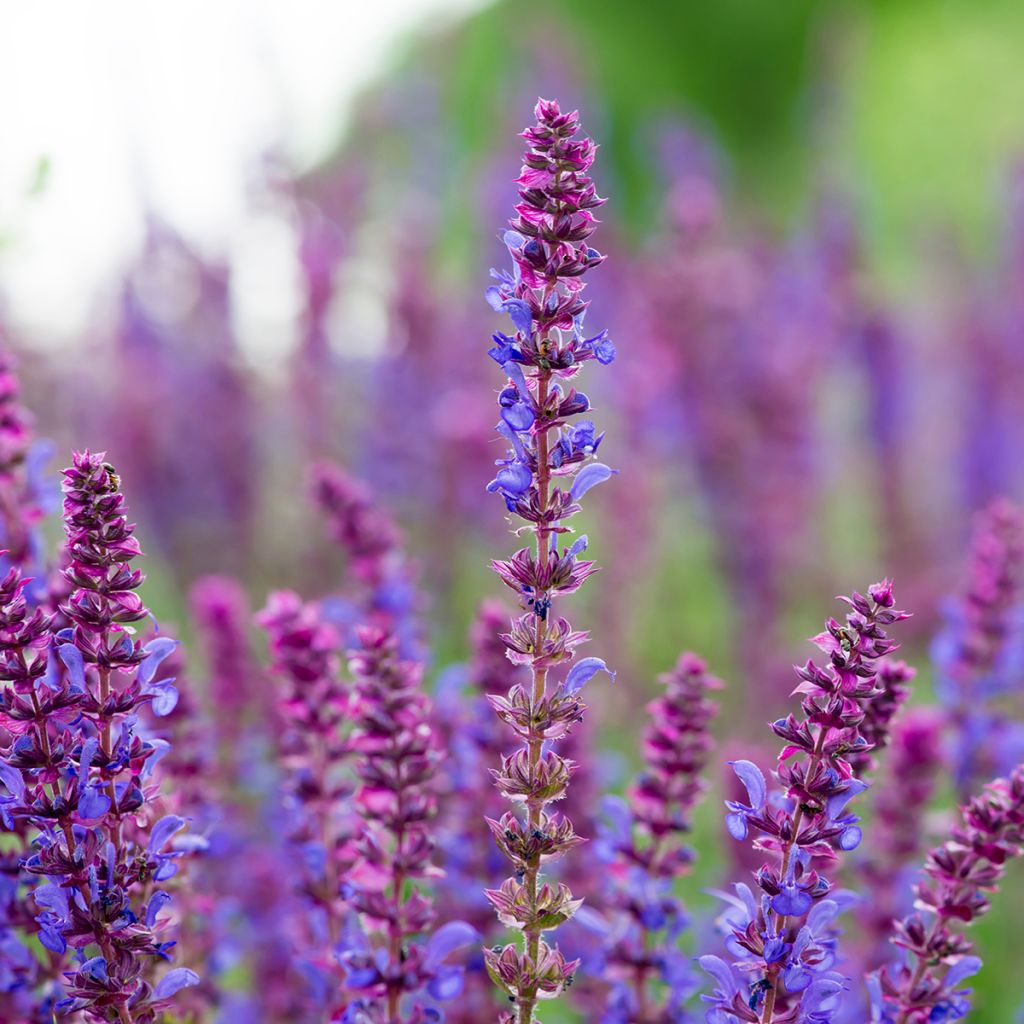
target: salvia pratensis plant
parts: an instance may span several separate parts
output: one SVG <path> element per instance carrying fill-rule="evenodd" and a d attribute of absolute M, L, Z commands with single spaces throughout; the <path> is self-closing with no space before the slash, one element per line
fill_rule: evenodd
<path fill-rule="evenodd" d="M 1024 683 L 1024 660 L 1019 652 L 1024 648 L 1024 512 L 1007 501 L 999 499 L 979 516 L 972 542 L 967 584 L 962 595 L 949 606 L 946 623 L 933 643 L 932 654 L 938 670 L 937 692 L 947 709 L 952 735 L 953 780 L 962 802 L 986 780 L 1007 772 L 1024 757 L 1024 729 L 999 705 L 1019 693 Z"/>
<path fill-rule="evenodd" d="M 705 787 L 701 775 L 713 742 L 708 729 L 718 706 L 710 696 L 723 685 L 697 656 L 683 652 L 673 670 L 659 678 L 666 691 L 648 705 L 649 721 L 643 736 L 644 769 L 624 800 L 608 799 L 605 804 L 609 825 L 600 843 L 616 884 L 605 923 L 607 973 L 612 982 L 601 1024 L 679 1024 L 692 1019 L 685 1010 L 686 1002 L 697 986 L 688 956 L 680 949 L 679 936 L 690 922 L 685 907 L 672 891 L 673 882 L 689 872 L 695 853 L 684 843 L 691 826 L 691 814 Z"/>
<path fill-rule="evenodd" d="M 423 882 L 440 873 L 433 862 L 433 821 L 437 810 L 435 778 L 439 755 L 429 700 L 420 688 L 422 664 L 401 659 L 395 635 L 368 625 L 358 631 L 358 647 L 350 653 L 349 665 L 356 683 L 357 717 L 351 739 L 358 785 L 354 801 L 364 824 L 358 842 L 359 859 L 349 877 L 352 905 L 361 917 L 365 941 L 356 940 L 341 958 L 348 975 L 347 986 L 363 994 L 350 1005 L 348 1018 L 355 1024 L 423 1024 L 443 1018 L 432 1002 L 452 999 L 462 988 L 462 966 L 444 963 L 449 954 L 479 938 L 477 931 L 463 921 L 450 921 L 435 929 L 433 902 Z"/>
<path fill-rule="evenodd" d="M 995 780 L 962 808 L 962 821 L 945 844 L 932 850 L 926 859 L 921 882 L 916 887 L 915 911 L 895 923 L 893 941 L 908 954 L 903 964 L 886 966 L 871 982 L 873 1024 L 921 1024 L 962 1020 L 970 1010 L 969 991 L 961 984 L 981 968 L 981 959 L 973 954 L 972 944 L 961 930 L 989 910 L 988 894 L 996 890 L 1009 860 L 1024 853 L 1024 764 L 1007 777 Z"/>
<path fill-rule="evenodd" d="M 4 827 L 23 820 L 36 831 L 33 852 L 23 867 L 40 882 L 33 891 L 39 942 L 58 959 L 75 950 L 65 972 L 65 996 L 54 1008 L 58 1014 L 84 1014 L 88 1020 L 146 1024 L 157 1020 L 177 991 L 199 980 L 191 970 L 176 967 L 155 980 L 155 963 L 170 958 L 169 893 L 163 886 L 176 872 L 181 854 L 174 837 L 187 823 L 174 813 L 155 818 L 153 807 L 159 800 L 153 771 L 168 744 L 147 737 L 139 725 L 139 711 L 147 704 L 159 715 L 171 712 L 178 696 L 171 680 L 157 680 L 159 666 L 177 644 L 164 636 L 143 644 L 134 639 L 135 625 L 149 615 L 137 592 L 144 575 L 131 564 L 140 551 L 127 516 L 118 476 L 101 454 L 75 453 L 63 481 L 69 599 L 61 611 L 71 625 L 52 634 L 53 617 L 27 606 L 21 574 L 12 568 L 0 593 L 4 623 L 2 721 L 14 739 L 2 757 Z"/>
<path fill-rule="evenodd" d="M 834 921 L 846 901 L 822 871 L 842 853 L 855 849 L 862 839 L 857 817 L 847 809 L 849 802 L 868 787 L 855 773 L 850 760 L 868 752 L 870 744 L 860 731 L 870 704 L 884 692 L 878 678 L 878 661 L 896 649 L 885 628 L 909 616 L 894 607 L 892 583 L 885 580 L 844 600 L 852 607 L 843 624 L 831 618 L 813 642 L 829 657 L 822 667 L 811 661 L 798 670 L 802 717 L 792 714 L 771 724 L 772 731 L 785 742 L 775 773 L 782 789 L 771 792 L 759 767 L 747 759 L 730 762 L 748 793 L 749 804 L 729 800 L 726 824 L 733 839 L 744 840 L 755 831 L 754 847 L 768 855 L 755 877 L 758 894 L 742 882 L 723 917 L 732 964 L 714 955 L 701 956 L 700 963 L 717 983 L 708 1019 L 716 1024 L 738 1021 L 783 1024 L 800 1021 L 833 1022 L 847 986 L 847 979 L 832 969 L 836 961 Z"/>
<path fill-rule="evenodd" d="M 522 934 L 522 944 L 494 948 L 485 953 L 490 974 L 514 1006 L 515 1024 L 535 1024 L 538 1001 L 556 998 L 572 980 L 575 968 L 544 935 L 573 915 L 580 904 L 564 883 L 542 882 L 541 866 L 580 843 L 570 821 L 548 807 L 564 796 L 573 767 L 552 748 L 583 715 L 579 688 L 606 665 L 597 657 L 577 660 L 557 687 L 549 688 L 549 672 L 569 663 L 588 634 L 575 630 L 553 607 L 558 599 L 575 591 L 594 570 L 593 563 L 582 559 L 586 537 L 560 549 L 558 540 L 571 530 L 564 522 L 580 510 L 579 498 L 613 471 L 592 459 L 602 439 L 590 420 L 572 421 L 590 409 L 586 395 L 562 384 L 573 380 L 587 360 L 610 363 L 616 352 L 605 332 L 584 336 L 583 276 L 605 258 L 586 243 L 597 224 L 592 211 L 602 203 L 587 173 L 597 150 L 590 138 L 576 138 L 581 125 L 577 112 L 563 113 L 556 102 L 541 99 L 535 109 L 536 123 L 522 134 L 528 146 L 518 183 L 520 201 L 503 239 L 513 259 L 513 271 L 491 272 L 498 282 L 486 292 L 492 308 L 509 314 L 515 334 L 496 333 L 490 354 L 507 379 L 498 399 L 501 418 L 497 430 L 511 446 L 488 490 L 500 493 L 510 514 L 534 534 L 535 545 L 493 565 L 500 577 L 519 597 L 525 609 L 503 636 L 512 663 L 529 666 L 532 681 L 491 697 L 496 712 L 522 745 L 503 760 L 495 775 L 499 791 L 524 814 L 509 812 L 489 823 L 498 844 L 513 866 L 514 873 L 488 895 L 502 923 Z"/>

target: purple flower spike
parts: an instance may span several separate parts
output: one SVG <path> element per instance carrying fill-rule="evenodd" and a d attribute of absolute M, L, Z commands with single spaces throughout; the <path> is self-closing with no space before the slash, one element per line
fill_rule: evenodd
<path fill-rule="evenodd" d="M 763 772 L 750 760 L 728 762 L 748 793 L 749 804 L 726 800 L 728 832 L 739 841 L 756 831 L 755 849 L 769 855 L 755 875 L 761 898 L 737 888 L 741 898 L 726 897 L 729 907 L 719 920 L 746 984 L 739 990 L 721 983 L 721 968 L 715 962 L 705 966 L 719 983 L 708 1019 L 723 1024 L 732 1021 L 782 1022 L 801 1021 L 828 1024 L 835 1020 L 848 981 L 831 969 L 836 960 L 833 920 L 844 902 L 821 872 L 842 853 L 854 849 L 862 839 L 857 817 L 846 808 L 868 785 L 855 775 L 855 765 L 870 766 L 869 752 L 884 741 L 892 717 L 905 693 L 899 686 L 909 674 L 904 667 L 888 671 L 877 663 L 896 649 L 885 628 L 908 616 L 893 607 L 892 586 L 888 580 L 870 587 L 868 598 L 858 593 L 843 599 L 851 608 L 843 624 L 831 618 L 813 642 L 829 656 L 825 668 L 810 662 L 798 670 L 802 717 L 790 715 L 771 724 L 772 731 L 784 742 L 775 774 L 783 791 L 771 793 Z M 872 703 L 880 699 L 885 707 L 872 713 Z M 861 731 L 867 722 L 871 740 Z"/>
<path fill-rule="evenodd" d="M 349 666 L 355 680 L 358 715 L 350 742 L 359 783 L 354 803 L 365 826 L 358 843 L 358 857 L 346 879 L 355 891 L 350 901 L 365 922 L 367 933 L 379 935 L 381 942 L 376 952 L 366 949 L 345 950 L 340 957 L 348 976 L 348 988 L 358 990 L 375 1013 L 369 1020 L 394 1021 L 402 1001 L 414 1000 L 410 1020 L 429 1020 L 423 1005 L 414 1001 L 425 991 L 434 999 L 454 998 L 462 991 L 462 967 L 444 963 L 448 956 L 479 938 L 478 931 L 463 921 L 450 921 L 438 928 L 425 943 L 420 939 L 434 924 L 434 912 L 430 898 L 420 883 L 438 871 L 432 864 L 432 820 L 436 813 L 435 776 L 439 759 L 437 742 L 431 722 L 431 704 L 420 688 L 422 665 L 400 658 L 396 636 L 371 626 L 357 630 L 358 647 L 350 652 Z"/>
<path fill-rule="evenodd" d="M 685 843 L 693 810 L 704 791 L 703 772 L 712 743 L 708 727 L 718 708 L 711 695 L 722 686 L 695 654 L 682 653 L 673 671 L 659 677 L 666 691 L 648 705 L 649 719 L 643 735 L 644 770 L 629 791 L 628 801 L 606 800 L 606 817 L 598 848 L 607 864 L 611 892 L 605 903 L 604 952 L 610 989 L 605 1004 L 605 1021 L 635 1020 L 637 1007 L 646 1006 L 651 1020 L 686 1020 L 684 1007 L 697 986 L 692 965 L 679 948 L 679 936 L 690 918 L 672 889 L 676 880 L 690 872 L 695 854 Z"/>
<path fill-rule="evenodd" d="M 1009 777 L 995 780 L 961 809 L 962 823 L 953 830 L 951 840 L 931 851 L 925 861 L 922 880 L 915 889 L 915 910 L 893 925 L 892 941 L 908 953 L 902 961 L 885 966 L 872 984 L 875 1019 L 879 1024 L 921 1024 L 962 1019 L 970 1012 L 969 990 L 959 987 L 964 980 L 978 971 L 982 961 L 971 953 L 973 947 L 961 930 L 989 910 L 988 894 L 995 891 L 1010 859 L 1024 855 L 1024 765 L 1019 765 Z"/>
<path fill-rule="evenodd" d="M 590 421 L 571 422 L 590 408 L 589 398 L 569 385 L 588 359 L 610 364 L 615 350 L 604 334 L 585 340 L 582 334 L 584 274 L 605 259 L 586 242 L 597 223 L 592 211 L 603 203 L 587 173 L 597 151 L 593 141 L 576 137 L 580 128 L 578 113 L 563 114 L 556 102 L 539 100 L 535 110 L 537 123 L 523 133 L 528 145 L 520 178 L 516 215 L 503 237 L 513 261 L 513 272 L 491 272 L 497 282 L 485 292 L 492 309 L 509 314 L 515 335 L 495 334 L 489 355 L 501 365 L 507 381 L 499 396 L 499 434 L 512 445 L 487 490 L 501 495 L 508 510 L 534 532 L 535 547 L 493 564 L 503 581 L 521 597 L 525 610 L 501 636 L 512 664 L 529 667 L 533 680 L 490 698 L 499 718 L 511 728 L 522 747 L 503 758 L 495 779 L 500 793 L 525 812 L 522 817 L 506 815 L 491 825 L 502 851 L 513 864 L 515 874 L 487 895 L 503 925 L 522 931 L 522 950 L 513 944 L 484 951 L 489 974 L 515 1007 L 515 1024 L 534 1024 L 537 1000 L 557 997 L 571 980 L 577 963 L 568 961 L 542 936 L 570 918 L 579 906 L 566 885 L 552 886 L 540 882 L 540 863 L 567 852 L 580 841 L 570 822 L 546 809 L 566 794 L 571 766 L 553 747 L 583 715 L 580 688 L 607 665 L 598 658 L 585 658 L 569 668 L 561 689 L 548 693 L 548 671 L 571 661 L 586 636 L 552 611 L 557 598 L 574 592 L 593 570 L 593 563 L 579 558 L 583 548 L 574 544 L 558 550 L 558 536 L 571 531 L 566 521 L 580 510 L 579 499 L 614 472 L 593 459 L 601 440 Z"/>
<path fill-rule="evenodd" d="M 180 987 L 199 978 L 183 968 L 171 970 L 166 988 L 156 991 L 146 979 L 148 969 L 174 946 L 173 925 L 159 913 L 173 897 L 156 884 L 176 874 L 184 852 L 172 840 L 185 824 L 183 817 L 159 813 L 168 806 L 153 768 L 170 744 L 146 736 L 138 726 L 139 713 L 177 691 L 159 675 L 160 663 L 178 644 L 166 636 L 139 643 L 134 625 L 149 615 L 137 592 L 145 577 L 131 564 L 140 551 L 127 515 L 118 475 L 102 456 L 83 451 L 64 472 L 64 524 L 68 538 L 64 574 L 69 589 L 60 613 L 71 625 L 55 630 L 54 617 L 28 607 L 25 582 L 14 569 L 0 583 L 0 630 L 5 638 L 0 656 L 0 723 L 15 740 L 1 755 L 0 818 L 33 840 L 23 868 L 37 881 L 34 895 L 37 936 L 66 992 L 45 1014 L 125 1023 L 153 1021 Z"/>
<path fill-rule="evenodd" d="M 1005 501 L 997 501 L 980 516 L 972 541 L 970 563 L 964 592 L 950 607 L 945 627 L 933 642 L 932 656 L 938 670 L 937 688 L 953 732 L 954 781 L 962 803 L 986 780 L 1010 772 L 1024 757 L 1024 741 L 1006 706 L 1007 696 L 1020 690 L 1022 672 L 1019 653 L 1024 643 L 1024 511 Z"/>

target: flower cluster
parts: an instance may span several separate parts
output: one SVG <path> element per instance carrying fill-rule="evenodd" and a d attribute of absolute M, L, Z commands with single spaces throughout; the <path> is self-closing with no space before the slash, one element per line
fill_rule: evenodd
<path fill-rule="evenodd" d="M 192 955 L 208 949 L 220 1016 L 228 1020 L 245 1020 L 257 1024 L 304 1020 L 304 989 L 293 976 L 292 932 L 281 924 L 307 912 L 309 906 L 296 907 L 295 894 L 279 882 L 296 858 L 280 828 L 280 781 L 274 741 L 281 721 L 267 675 L 250 653 L 248 633 L 253 619 L 246 596 L 238 584 L 227 577 L 207 576 L 198 581 L 190 593 L 193 621 L 207 666 L 206 695 L 218 714 L 218 727 L 207 739 L 208 768 L 200 783 L 207 796 L 206 814 L 210 848 L 190 872 L 195 897 L 204 901 L 194 914 L 193 933 L 183 939 Z M 245 975 L 259 981 L 243 991 L 223 981 L 225 977 Z M 247 864 L 244 873 L 237 870 L 240 862 Z"/>
<path fill-rule="evenodd" d="M 278 711 L 282 724 L 278 753 L 283 767 L 283 822 L 286 838 L 294 853 L 296 894 L 306 905 L 293 940 L 298 954 L 298 968 L 307 980 L 310 999 L 318 1006 L 338 1008 L 337 955 L 348 914 L 341 881 L 353 862 L 353 824 L 346 802 L 352 791 L 346 767 L 349 751 L 345 725 L 353 714 L 350 686 L 342 679 L 338 632 L 323 618 L 316 603 L 305 603 L 294 591 L 273 592 L 257 619 L 269 636 L 272 676 L 280 685 Z"/>
<path fill-rule="evenodd" d="M 72 625 L 51 634 L 52 618 L 37 610 L 30 613 L 23 595 L 25 583 L 15 569 L 8 575 L 0 595 L 5 639 L 0 677 L 5 681 L 0 716 L 15 740 L 3 756 L 4 824 L 22 820 L 36 830 L 34 849 L 23 868 L 41 881 L 34 891 L 39 942 L 60 959 L 70 947 L 76 951 L 65 998 L 54 1007 L 58 1013 L 84 1013 L 89 1020 L 144 1024 L 154 1021 L 181 987 L 196 984 L 199 978 L 187 968 L 173 969 L 153 984 L 154 962 L 170 958 L 169 917 L 164 913 L 172 895 L 162 886 L 176 873 L 181 852 L 173 841 L 186 822 L 173 813 L 154 820 L 152 810 L 157 794 L 152 773 L 168 744 L 145 736 L 137 717 L 146 704 L 158 714 L 170 713 L 178 696 L 171 680 L 156 680 L 160 664 L 173 650 L 177 642 L 160 636 L 144 645 L 133 639 L 134 624 L 149 614 L 136 592 L 144 577 L 130 563 L 140 550 L 126 517 L 118 477 L 102 455 L 76 452 L 72 466 L 64 471 L 64 519 L 67 536 L 67 579 L 72 589 L 63 613 Z"/>
<path fill-rule="evenodd" d="M 486 292 L 492 308 L 509 313 L 515 334 L 496 333 L 490 355 L 501 367 L 507 381 L 498 398 L 501 419 L 497 430 L 512 445 L 487 490 L 501 494 L 508 510 L 535 532 L 535 545 L 493 565 L 501 580 L 518 595 L 525 609 L 502 637 L 512 663 L 530 667 L 532 681 L 490 698 L 499 717 L 523 746 L 504 758 L 495 776 L 500 793 L 526 814 L 507 813 L 489 825 L 515 873 L 488 895 L 502 923 L 523 933 L 523 946 L 494 947 L 485 954 L 491 976 L 515 1006 L 515 1024 L 533 1024 L 538 1000 L 556 998 L 572 979 L 575 966 L 542 937 L 571 917 L 580 904 L 564 883 L 553 885 L 540 881 L 540 867 L 579 843 L 570 820 L 547 810 L 549 804 L 564 797 L 573 765 L 552 748 L 584 713 L 578 690 L 605 665 L 599 658 L 578 660 L 553 692 L 548 689 L 548 672 L 569 662 L 586 636 L 553 611 L 553 601 L 575 591 L 593 570 L 593 563 L 579 558 L 586 548 L 585 536 L 560 551 L 557 538 L 571 529 L 563 523 L 580 510 L 579 499 L 593 486 L 609 478 L 613 470 L 592 460 L 603 439 L 590 420 L 571 421 L 591 408 L 588 396 L 559 382 L 573 380 L 586 360 L 610 363 L 616 352 L 606 333 L 584 337 L 583 274 L 604 260 L 586 241 L 597 225 L 592 211 L 602 203 L 587 173 L 597 150 L 590 138 L 575 139 L 581 125 L 577 112 L 562 113 L 556 102 L 540 100 L 535 109 L 536 123 L 522 134 L 529 146 L 518 183 L 520 200 L 503 240 L 513 259 L 512 273 L 491 271 L 498 283 Z"/>
<path fill-rule="evenodd" d="M 954 733 L 954 779 L 962 801 L 985 780 L 1004 773 L 1024 758 L 1024 730 L 999 707 L 1000 699 L 1019 691 L 1024 680 L 1024 659 L 1019 653 L 1024 645 L 1024 513 L 1006 501 L 997 501 L 981 515 L 973 539 L 967 586 L 963 597 L 949 608 L 947 624 L 936 638 L 931 653 L 939 671 L 937 690 L 948 710 Z"/>
<path fill-rule="evenodd" d="M 648 705 L 649 723 L 644 733 L 643 750 L 646 769 L 629 792 L 628 801 L 605 801 L 611 826 L 601 838 L 616 882 L 606 933 L 606 957 L 613 983 L 601 1024 L 677 1024 L 686 1019 L 685 1003 L 695 987 L 689 962 L 678 945 L 679 934 L 689 923 L 684 907 L 672 892 L 672 882 L 688 871 L 694 852 L 682 842 L 690 827 L 691 812 L 705 788 L 701 776 L 712 742 L 708 729 L 718 705 L 709 697 L 722 683 L 708 673 L 705 664 L 693 654 L 683 653 L 673 671 L 660 677 L 667 691 Z M 657 980 L 663 984 L 666 995 L 662 998 L 652 983 Z"/>
<path fill-rule="evenodd" d="M 760 899 L 744 883 L 736 886 L 737 898 L 723 917 L 730 952 L 738 958 L 732 966 L 716 956 L 702 956 L 701 964 L 718 982 L 709 1019 L 721 1024 L 731 1021 L 775 1021 L 812 1020 L 817 1024 L 833 1020 L 847 981 L 831 968 L 835 961 L 835 935 L 830 925 L 843 906 L 831 883 L 818 869 L 858 846 L 862 837 L 857 818 L 846 806 L 868 786 L 855 776 L 849 758 L 869 752 L 870 743 L 859 731 L 871 701 L 883 694 L 876 662 L 896 649 L 885 628 L 908 615 L 895 609 L 891 581 L 885 580 L 844 600 L 852 607 L 843 624 L 831 618 L 813 642 L 829 657 L 823 668 L 810 661 L 799 669 L 802 719 L 792 714 L 771 724 L 773 732 L 784 741 L 776 773 L 783 792 L 770 793 L 761 769 L 747 759 L 730 763 L 748 793 L 749 804 L 728 800 L 727 828 L 734 839 L 744 840 L 752 829 L 760 834 L 753 845 L 771 856 L 755 875 Z"/>
<path fill-rule="evenodd" d="M 20 385 L 11 356 L 4 345 L 0 334 L 0 547 L 3 551 L 0 566 L 14 565 L 35 577 L 26 580 L 27 596 L 36 604 L 45 590 L 44 546 L 39 530 L 40 521 L 56 502 L 56 491 L 42 471 L 54 448 L 49 442 L 33 440 L 31 417 L 20 401 Z"/>
<path fill-rule="evenodd" d="M 873 1021 L 877 1024 L 921 1024 L 962 1019 L 970 1012 L 969 990 L 962 987 L 963 981 L 980 970 L 981 960 L 972 954 L 972 943 L 959 931 L 990 909 L 986 894 L 995 890 L 1010 858 L 1024 855 L 1024 765 L 1018 766 L 1010 776 L 994 781 L 962 808 L 963 823 L 954 830 L 951 839 L 928 854 L 923 870 L 924 878 L 916 888 L 915 911 L 895 925 L 894 942 L 910 954 L 907 963 L 887 967 L 872 981 Z"/>
<path fill-rule="evenodd" d="M 323 611 L 336 625 L 345 630 L 344 643 L 349 644 L 355 640 L 349 634 L 356 626 L 370 623 L 394 632 L 399 639 L 403 656 L 421 657 L 415 597 L 409 565 L 401 547 L 398 529 L 364 483 L 351 477 L 333 462 L 321 461 L 314 466 L 312 474 L 312 495 L 326 522 L 329 536 L 346 552 L 350 574 L 365 591 L 323 602 Z"/>
<path fill-rule="evenodd" d="M 340 959 L 347 973 L 347 987 L 361 994 L 350 1004 L 346 1018 L 356 1024 L 421 1024 L 441 1018 L 429 1001 L 454 998 L 462 988 L 462 967 L 444 962 L 449 954 L 478 938 L 470 925 L 455 920 L 434 931 L 427 942 L 417 941 L 430 930 L 435 917 L 430 896 L 421 889 L 423 880 L 438 873 L 431 860 L 434 845 L 431 824 L 437 809 L 433 788 L 438 754 L 430 717 L 430 703 L 420 686 L 421 664 L 400 659 L 396 637 L 385 631 L 367 625 L 358 631 L 359 646 L 350 655 L 350 668 L 356 681 L 357 717 L 350 743 L 359 782 L 354 801 L 364 825 L 358 844 L 359 859 L 348 876 L 352 906 L 361 914 L 364 933 L 353 934 Z"/>

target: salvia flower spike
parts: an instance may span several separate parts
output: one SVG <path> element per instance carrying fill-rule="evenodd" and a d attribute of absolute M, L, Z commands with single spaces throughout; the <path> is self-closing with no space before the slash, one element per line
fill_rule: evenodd
<path fill-rule="evenodd" d="M 605 802 L 607 822 L 600 845 L 615 883 L 609 907 L 611 918 L 606 927 L 606 958 L 612 982 L 601 1024 L 675 1024 L 687 1020 L 685 1004 L 696 987 L 692 965 L 680 947 L 679 936 L 688 924 L 686 909 L 672 891 L 673 881 L 689 872 L 695 853 L 684 841 L 690 829 L 692 813 L 705 788 L 701 775 L 713 743 L 709 727 L 718 705 L 710 696 L 723 685 L 697 656 L 684 651 L 672 672 L 660 676 L 666 692 L 648 705 L 649 719 L 643 739 L 644 769 L 629 792 L 629 801 L 610 798 Z"/>
<path fill-rule="evenodd" d="M 487 894 L 502 923 L 523 933 L 522 948 L 510 945 L 485 952 L 489 973 L 516 1009 L 506 1020 L 534 1024 L 537 1001 L 556 998 L 572 980 L 575 968 L 544 935 L 572 916 L 580 904 L 565 884 L 550 884 L 540 879 L 540 866 L 580 842 L 568 820 L 548 808 L 565 795 L 573 765 L 552 749 L 584 712 L 578 691 L 606 664 L 593 656 L 576 661 L 553 691 L 548 676 L 573 661 L 576 648 L 588 638 L 554 611 L 555 600 L 576 590 L 595 568 L 581 557 L 586 548 L 585 536 L 560 548 L 559 539 L 571 531 L 565 522 L 580 509 L 579 501 L 589 489 L 612 476 L 612 469 L 594 459 L 603 438 L 589 419 L 576 419 L 590 410 L 589 398 L 570 384 L 587 360 L 610 364 L 616 352 L 605 331 L 588 337 L 583 327 L 587 304 L 582 297 L 585 273 L 605 258 L 586 242 L 597 225 L 593 212 L 602 203 L 588 174 L 597 147 L 588 137 L 577 138 L 581 125 L 577 112 L 563 113 L 556 102 L 541 99 L 535 109 L 536 123 L 522 134 L 528 145 L 518 183 L 520 201 L 503 239 L 513 261 L 512 271 L 491 271 L 497 283 L 486 291 L 489 304 L 510 317 L 513 334 L 495 333 L 490 355 L 502 369 L 506 382 L 499 395 L 500 419 L 497 430 L 510 446 L 487 490 L 501 494 L 509 512 L 534 533 L 534 545 L 492 565 L 504 583 L 518 595 L 524 608 L 503 637 L 510 661 L 530 667 L 532 681 L 490 698 L 499 717 L 514 733 L 521 746 L 503 760 L 495 775 L 499 790 L 519 811 L 490 824 L 499 846 L 515 868 L 513 875 Z"/>
<path fill-rule="evenodd" d="M 888 966 L 870 980 L 873 1024 L 919 1024 L 954 1021 L 968 1016 L 970 990 L 963 987 L 963 981 L 981 969 L 981 959 L 973 954 L 971 942 L 959 931 L 989 910 L 988 892 L 995 891 L 1010 859 L 1024 854 L 1024 765 L 1019 765 L 1010 776 L 994 781 L 962 808 L 962 821 L 945 844 L 932 850 L 925 861 L 922 880 L 916 888 L 915 911 L 894 924 L 893 941 L 909 953 L 906 963 Z"/>
<path fill-rule="evenodd" d="M 167 742 L 146 737 L 138 728 L 138 711 L 148 703 L 158 716 L 172 711 L 178 695 L 171 680 L 158 679 L 160 663 L 176 648 L 176 641 L 160 636 L 144 645 L 136 641 L 134 625 L 149 614 L 137 591 L 144 578 L 131 562 L 141 551 L 129 524 L 117 474 L 101 454 L 75 453 L 72 466 L 64 471 L 64 522 L 67 535 L 66 578 L 72 589 L 61 613 L 72 625 L 52 633 L 53 618 L 37 611 L 29 615 L 22 593 L 25 583 L 14 569 L 3 584 L 3 617 L 17 643 L 4 653 L 2 723 L 15 737 L 0 766 L 7 795 L 2 802 L 3 825 L 21 819 L 37 830 L 34 851 L 23 866 L 41 881 L 35 890 L 39 942 L 58 958 L 77 951 L 66 975 L 66 997 L 54 1007 L 58 1014 L 84 1014 L 87 1020 L 148 1024 L 158 1019 L 177 990 L 199 981 L 187 968 L 174 968 L 152 984 L 153 963 L 170 957 L 167 881 L 177 872 L 181 851 L 174 838 L 187 822 L 175 814 L 155 817 L 154 765 L 167 750 Z"/>
<path fill-rule="evenodd" d="M 699 961 L 716 982 L 710 1019 L 716 1024 L 737 1021 L 783 1024 L 796 1020 L 827 1024 L 836 1018 L 848 981 L 832 968 L 836 960 L 834 920 L 846 902 L 820 870 L 844 852 L 855 849 L 862 839 L 857 817 L 848 809 L 849 802 L 867 788 L 853 768 L 872 746 L 861 732 L 871 702 L 887 693 L 880 681 L 878 662 L 898 647 L 886 634 L 886 627 L 909 616 L 895 608 L 891 581 L 885 580 L 844 600 L 852 607 L 843 624 L 831 618 L 813 642 L 829 657 L 823 668 L 810 661 L 798 670 L 802 717 L 790 715 L 771 724 L 772 731 L 785 742 L 775 771 L 783 792 L 772 792 L 761 770 L 749 760 L 730 762 L 747 792 L 748 801 L 727 801 L 726 827 L 734 839 L 743 840 L 755 831 L 754 848 L 770 855 L 755 876 L 758 891 L 739 883 L 722 919 L 733 964 L 709 954 Z M 892 715 L 874 715 L 876 739 L 885 731 L 878 723 Z"/>

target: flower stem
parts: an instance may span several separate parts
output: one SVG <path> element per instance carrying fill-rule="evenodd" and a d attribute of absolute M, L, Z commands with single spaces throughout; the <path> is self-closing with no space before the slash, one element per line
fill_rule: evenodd
<path fill-rule="evenodd" d="M 550 532 L 544 515 L 547 511 L 550 482 L 548 429 L 541 423 L 537 436 L 537 474 L 538 502 L 542 517 L 536 528 L 536 547 L 538 564 L 544 564 L 547 558 Z M 542 654 L 547 633 L 548 613 L 537 615 L 534 649 L 532 700 L 535 709 L 543 699 L 546 692 L 547 668 L 537 666 L 536 662 Z M 536 906 L 539 882 L 539 857 L 535 856 L 530 859 L 525 872 L 524 880 L 531 906 Z M 529 926 L 524 933 L 526 951 L 536 966 L 539 957 L 541 930 L 538 926 Z M 532 991 L 519 997 L 519 1024 L 531 1024 L 536 1002 L 536 987 Z M 546 405 L 551 374 L 549 370 L 541 370 L 538 376 L 537 404 L 542 417 Z M 529 742 L 529 761 L 531 774 L 535 772 L 540 760 L 543 741 L 541 737 L 533 734 Z M 531 798 L 528 804 L 528 821 L 531 829 L 540 828 L 543 802 Z M 545 595 L 537 594 L 537 601 L 541 601 Z"/>

